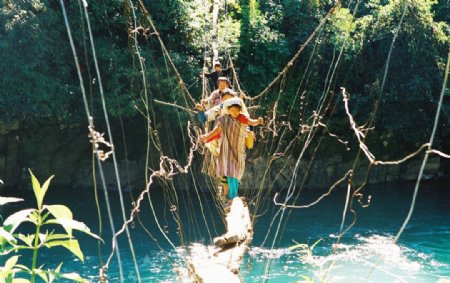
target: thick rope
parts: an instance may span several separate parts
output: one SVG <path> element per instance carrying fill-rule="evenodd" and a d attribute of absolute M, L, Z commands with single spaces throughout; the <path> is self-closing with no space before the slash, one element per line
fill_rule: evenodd
<path fill-rule="evenodd" d="M 107 128 L 108 136 L 110 143 L 114 145 L 111 128 L 110 126 L 108 112 L 107 114 L 106 104 L 102 82 L 96 54 L 96 51 L 90 23 L 89 15 L 87 9 L 87 2 L 85 2 L 84 8 L 86 23 L 87 21 L 87 28 L 91 45 L 92 54 L 95 68 L 97 76 L 101 100 L 102 102 L 103 112 Z M 113 152 L 112 155 L 117 186 L 123 220 L 125 221 L 126 217 L 125 213 L 125 209 L 120 178 L 117 160 L 116 159 L 116 155 L 112 147 Z M 141 282 L 139 268 L 137 262 L 131 237 L 128 227 L 126 225 L 126 233 L 132 256 L 134 265 L 139 282 Z"/>
<path fill-rule="evenodd" d="M 286 72 L 288 72 L 298 58 L 306 47 L 309 45 L 310 41 L 314 38 L 317 33 L 323 26 L 328 19 L 333 14 L 336 9 L 340 4 L 340 0 L 337 0 L 334 5 L 323 18 L 319 24 L 314 30 L 304 43 L 302 44 L 297 52 L 286 65 L 283 69 L 271 83 L 259 94 L 253 97 L 249 98 L 249 99 L 253 100 L 258 99 L 268 93 L 269 90 L 273 88 L 276 83 L 284 76 Z"/>
<path fill-rule="evenodd" d="M 438 125 L 440 115 L 443 103 L 444 95 L 446 91 L 450 62 L 450 47 L 449 49 L 448 57 L 444 76 L 444 80 L 439 100 L 438 105 L 435 116 L 433 128 L 428 145 L 428 150 L 425 154 L 419 173 L 415 186 L 414 192 L 409 211 L 403 223 L 394 240 L 394 243 L 396 243 L 402 234 L 407 225 L 408 224 L 414 210 L 416 200 L 419 189 L 420 184 L 425 168 L 429 155 L 432 151 L 431 150 L 434 140 Z"/>
<path fill-rule="evenodd" d="M 77 72 L 80 84 L 80 87 L 83 99 L 87 120 L 91 120 L 91 113 L 90 113 L 85 90 L 82 76 L 78 58 L 72 36 L 71 30 L 68 19 L 67 14 L 63 0 L 60 0 L 60 4 L 62 9 L 64 21 L 74 59 Z M 113 234 L 115 230 L 113 218 L 111 212 L 105 179 L 104 178 L 103 169 L 101 165 L 100 159 L 98 155 L 96 155 L 99 167 L 99 171 L 102 184 L 104 190 L 109 222 Z M 116 256 L 118 261 L 119 275 L 122 281 L 123 279 L 123 271 L 119 249 L 115 250 Z M 84 0 L 82 5 L 87 5 Z"/>

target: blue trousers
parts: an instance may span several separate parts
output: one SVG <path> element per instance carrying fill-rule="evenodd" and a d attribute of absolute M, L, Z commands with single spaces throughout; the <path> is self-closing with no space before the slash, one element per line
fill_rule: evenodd
<path fill-rule="evenodd" d="M 229 189 L 228 198 L 231 200 L 236 197 L 238 197 L 238 190 L 239 184 L 238 179 L 231 177 L 227 177 L 227 181 Z"/>

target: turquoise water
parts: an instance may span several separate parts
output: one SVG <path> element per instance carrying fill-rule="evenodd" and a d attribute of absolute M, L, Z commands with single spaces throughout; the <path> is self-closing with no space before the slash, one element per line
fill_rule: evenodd
<path fill-rule="evenodd" d="M 364 192 L 372 196 L 371 205 L 367 208 L 357 206 L 357 224 L 335 245 L 340 227 L 346 192 L 338 190 L 312 208 L 292 210 L 286 226 L 282 223 L 276 242 L 272 241 L 280 218 L 273 218 L 275 207 L 269 206 L 267 212 L 259 217 L 255 227 L 254 239 L 248 254 L 242 263 L 241 276 L 245 282 L 293 282 L 310 279 L 314 282 L 408 282 L 445 282 L 450 279 L 450 184 L 433 182 L 422 184 L 413 216 L 404 233 L 397 244 L 391 243 L 406 216 L 411 200 L 414 184 L 392 184 L 367 187 Z M 211 238 L 223 232 L 223 226 L 209 194 L 199 192 L 202 208 L 196 192 L 178 192 L 180 207 L 164 206 L 164 198 L 169 198 L 172 194 L 164 194 L 156 187 L 152 192 L 152 200 L 161 229 L 178 248 L 173 250 L 157 227 L 147 201 L 142 204 L 140 219 L 152 235 L 148 235 L 136 220 L 135 228 L 130 229 L 140 273 L 144 282 L 187 282 L 185 265 L 182 256 L 185 252 L 181 246 L 172 214 L 179 212 L 183 226 L 182 232 L 187 246 L 195 242 L 210 244 Z M 105 261 L 111 250 L 111 233 L 107 218 L 104 212 L 102 235 L 106 243 L 101 245 L 101 257 L 98 250 L 97 242 L 85 236 L 78 235 L 85 258 L 84 264 L 63 249 L 46 250 L 41 253 L 40 263 L 53 267 L 63 260 L 65 272 L 75 271 L 95 282 L 98 277 L 101 260 Z M 63 203 L 71 208 L 77 220 L 85 222 L 94 233 L 99 233 L 97 211 L 92 192 L 51 188 L 45 201 L 49 204 Z M 136 274 L 125 234 L 118 239 L 124 272 L 125 282 L 136 282 Z M 2 215 L 33 205 L 30 192 L 4 192 L 3 194 L 25 197 L 27 203 L 8 206 L 1 211 Z M 109 192 L 116 226 L 122 221 L 117 193 Z M 119 282 L 118 262 L 114 256 L 108 272 L 109 282 Z M 310 245 L 317 244 L 310 253 L 288 249 L 297 243 Z M 308 203 L 319 196 L 321 192 L 305 192 L 301 198 L 301 203 Z M 131 207 L 129 193 L 124 193 L 126 206 Z M 102 197 L 101 208 L 106 211 Z M 285 210 L 284 220 L 289 213 Z M 273 243 L 275 249 L 269 249 Z"/>

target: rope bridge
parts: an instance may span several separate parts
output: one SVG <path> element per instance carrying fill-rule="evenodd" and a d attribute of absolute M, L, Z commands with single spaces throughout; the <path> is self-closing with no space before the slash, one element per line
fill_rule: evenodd
<path fill-rule="evenodd" d="M 396 166 L 426 152 L 418 177 L 409 213 L 395 238 L 395 243 L 402 234 L 411 216 L 427 159 L 432 153 L 446 159 L 450 155 L 432 148 L 447 82 L 449 63 L 447 65 L 432 134 L 429 141 L 404 157 L 396 160 L 378 160 L 366 143 L 373 127 L 383 93 L 395 42 L 408 8 L 406 4 L 393 37 L 386 61 L 382 84 L 370 119 L 362 127 L 352 113 L 349 103 L 350 95 L 343 87 L 338 95 L 329 90 L 335 85 L 340 59 L 346 50 L 343 44 L 336 59 L 331 62 L 323 91 L 317 99 L 309 98 L 308 79 L 316 55 L 315 50 L 321 39 L 321 31 L 328 20 L 342 4 L 338 0 L 322 18 L 319 24 L 275 78 L 261 93 L 253 96 L 246 92 L 233 65 L 232 56 L 228 52 L 228 62 L 231 67 L 234 85 L 248 103 L 251 114 L 264 113 L 267 118 L 266 125 L 257 131 L 257 143 L 252 156 L 264 157 L 265 167 L 264 172 L 258 172 L 260 179 L 253 179 L 253 189 L 242 191 L 241 195 L 248 200 L 249 216 L 252 226 L 256 224 L 259 217 L 265 216 L 270 217 L 271 221 L 261 246 L 268 244 L 272 250 L 283 235 L 292 209 L 309 208 L 332 194 L 333 190 L 342 187 L 348 189 L 337 243 L 357 221 L 355 202 L 366 208 L 370 203 L 370 195 L 366 200 L 363 192 L 372 166 Z M 114 144 L 104 95 L 102 79 L 95 52 L 95 40 L 91 29 L 87 1 L 83 0 L 80 9 L 87 27 L 87 36 L 92 54 L 100 95 L 103 117 L 106 122 L 107 136 L 103 135 L 95 124 L 96 118 L 89 103 L 64 1 L 60 0 L 70 45 L 72 50 L 83 99 L 94 156 L 98 168 L 105 199 L 109 225 L 113 235 L 109 254 L 105 262 L 101 257 L 100 282 L 108 282 L 108 270 L 114 256 L 117 260 L 121 283 L 125 281 L 118 239 L 125 234 L 138 281 L 143 283 L 129 227 L 137 220 L 152 240 L 156 241 L 149 231 L 156 230 L 174 250 L 181 246 L 187 253 L 181 258 L 187 267 L 193 251 L 189 247 L 191 240 L 185 233 L 185 226 L 192 227 L 192 234 L 199 235 L 206 229 L 211 244 L 214 235 L 218 235 L 216 227 L 208 222 L 217 214 L 224 216 L 224 211 L 219 199 L 214 197 L 212 207 L 205 195 L 216 195 L 216 181 L 205 176 L 200 177 L 194 173 L 195 158 L 205 154 L 205 149 L 198 140 L 203 131 L 195 118 L 194 104 L 210 92 L 202 75 L 202 95 L 196 99 L 190 92 L 153 21 L 151 15 L 142 0 L 124 2 L 129 17 L 128 30 L 131 51 L 137 72 L 140 76 L 139 84 L 143 108 L 136 107 L 143 117 L 147 126 L 147 152 L 145 166 L 145 186 L 134 200 L 131 212 L 125 209 Z M 325 140 L 334 142 L 348 151 L 356 150 L 356 155 L 352 167 L 317 199 L 309 204 L 298 204 L 310 172 L 321 146 Z M 143 55 L 140 43 L 141 38 L 157 41 L 166 67 L 167 78 L 176 78 L 172 88 L 179 96 L 172 102 L 152 98 L 148 81 L 149 65 Z M 163 220 L 159 219 L 150 196 L 155 183 L 161 185 L 174 222 L 177 228 L 180 246 L 165 231 Z M 116 228 L 102 166 L 105 161 L 113 161 L 122 217 L 120 229 Z M 329 129 L 338 108 L 344 113 L 352 133 L 344 138 Z M 194 186 L 186 191 L 187 199 L 180 198 L 172 180 L 177 176 L 191 179 Z M 156 123 L 162 119 L 155 114 L 155 109 L 161 109 L 165 114 L 165 107 L 176 111 L 176 117 L 170 116 L 171 123 L 163 130 L 158 130 Z M 295 78 L 292 72 L 301 55 L 313 43 L 312 51 L 302 74 Z M 139 216 L 142 203 L 147 201 L 157 226 L 150 229 Z M 272 198 L 274 185 L 284 171 L 289 169 L 289 184 Z M 289 111 L 280 108 L 280 99 L 287 92 L 288 86 L 295 86 L 295 91 Z M 179 212 L 180 199 L 186 205 L 189 218 L 186 226 Z M 203 219 L 196 219 L 190 205 L 194 201 L 198 201 Z M 370 163 L 367 172 L 357 172 L 357 165 L 363 158 Z M 150 169 L 152 152 L 157 152 L 159 156 L 154 158 L 159 161 L 156 169 Z M 181 149 L 176 147 L 177 143 L 171 131 L 177 131 L 183 140 Z M 281 163 L 281 169 L 274 177 L 270 176 L 276 162 Z M 271 267 L 271 258 L 265 261 L 264 274 L 269 275 Z M 162 144 L 160 135 L 164 132 L 170 139 L 170 144 Z M 360 183 L 354 181 L 356 173 L 365 176 L 364 180 Z M 354 5 L 354 16 L 358 12 L 359 0 L 355 3 L 350 2 L 349 6 Z M 106 153 L 98 149 L 102 143 L 110 150 Z M 347 224 L 347 212 L 352 214 L 351 223 Z M 268 95 L 275 99 L 267 105 Z M 356 140 L 356 148 L 350 143 L 351 139 Z M 206 181 L 206 192 L 200 189 Z M 180 160 L 181 152 L 185 155 L 184 161 Z M 301 165 L 305 167 L 304 172 L 300 172 Z M 300 107 L 293 111 L 296 104 Z M 284 194 L 284 200 L 278 200 Z"/>

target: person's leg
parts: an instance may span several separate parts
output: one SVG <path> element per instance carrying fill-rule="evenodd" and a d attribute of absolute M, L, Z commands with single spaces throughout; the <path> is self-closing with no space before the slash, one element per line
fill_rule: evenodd
<path fill-rule="evenodd" d="M 238 196 L 238 189 L 239 183 L 237 179 L 232 177 L 227 177 L 229 189 L 229 193 L 228 196 L 230 200 Z"/>

